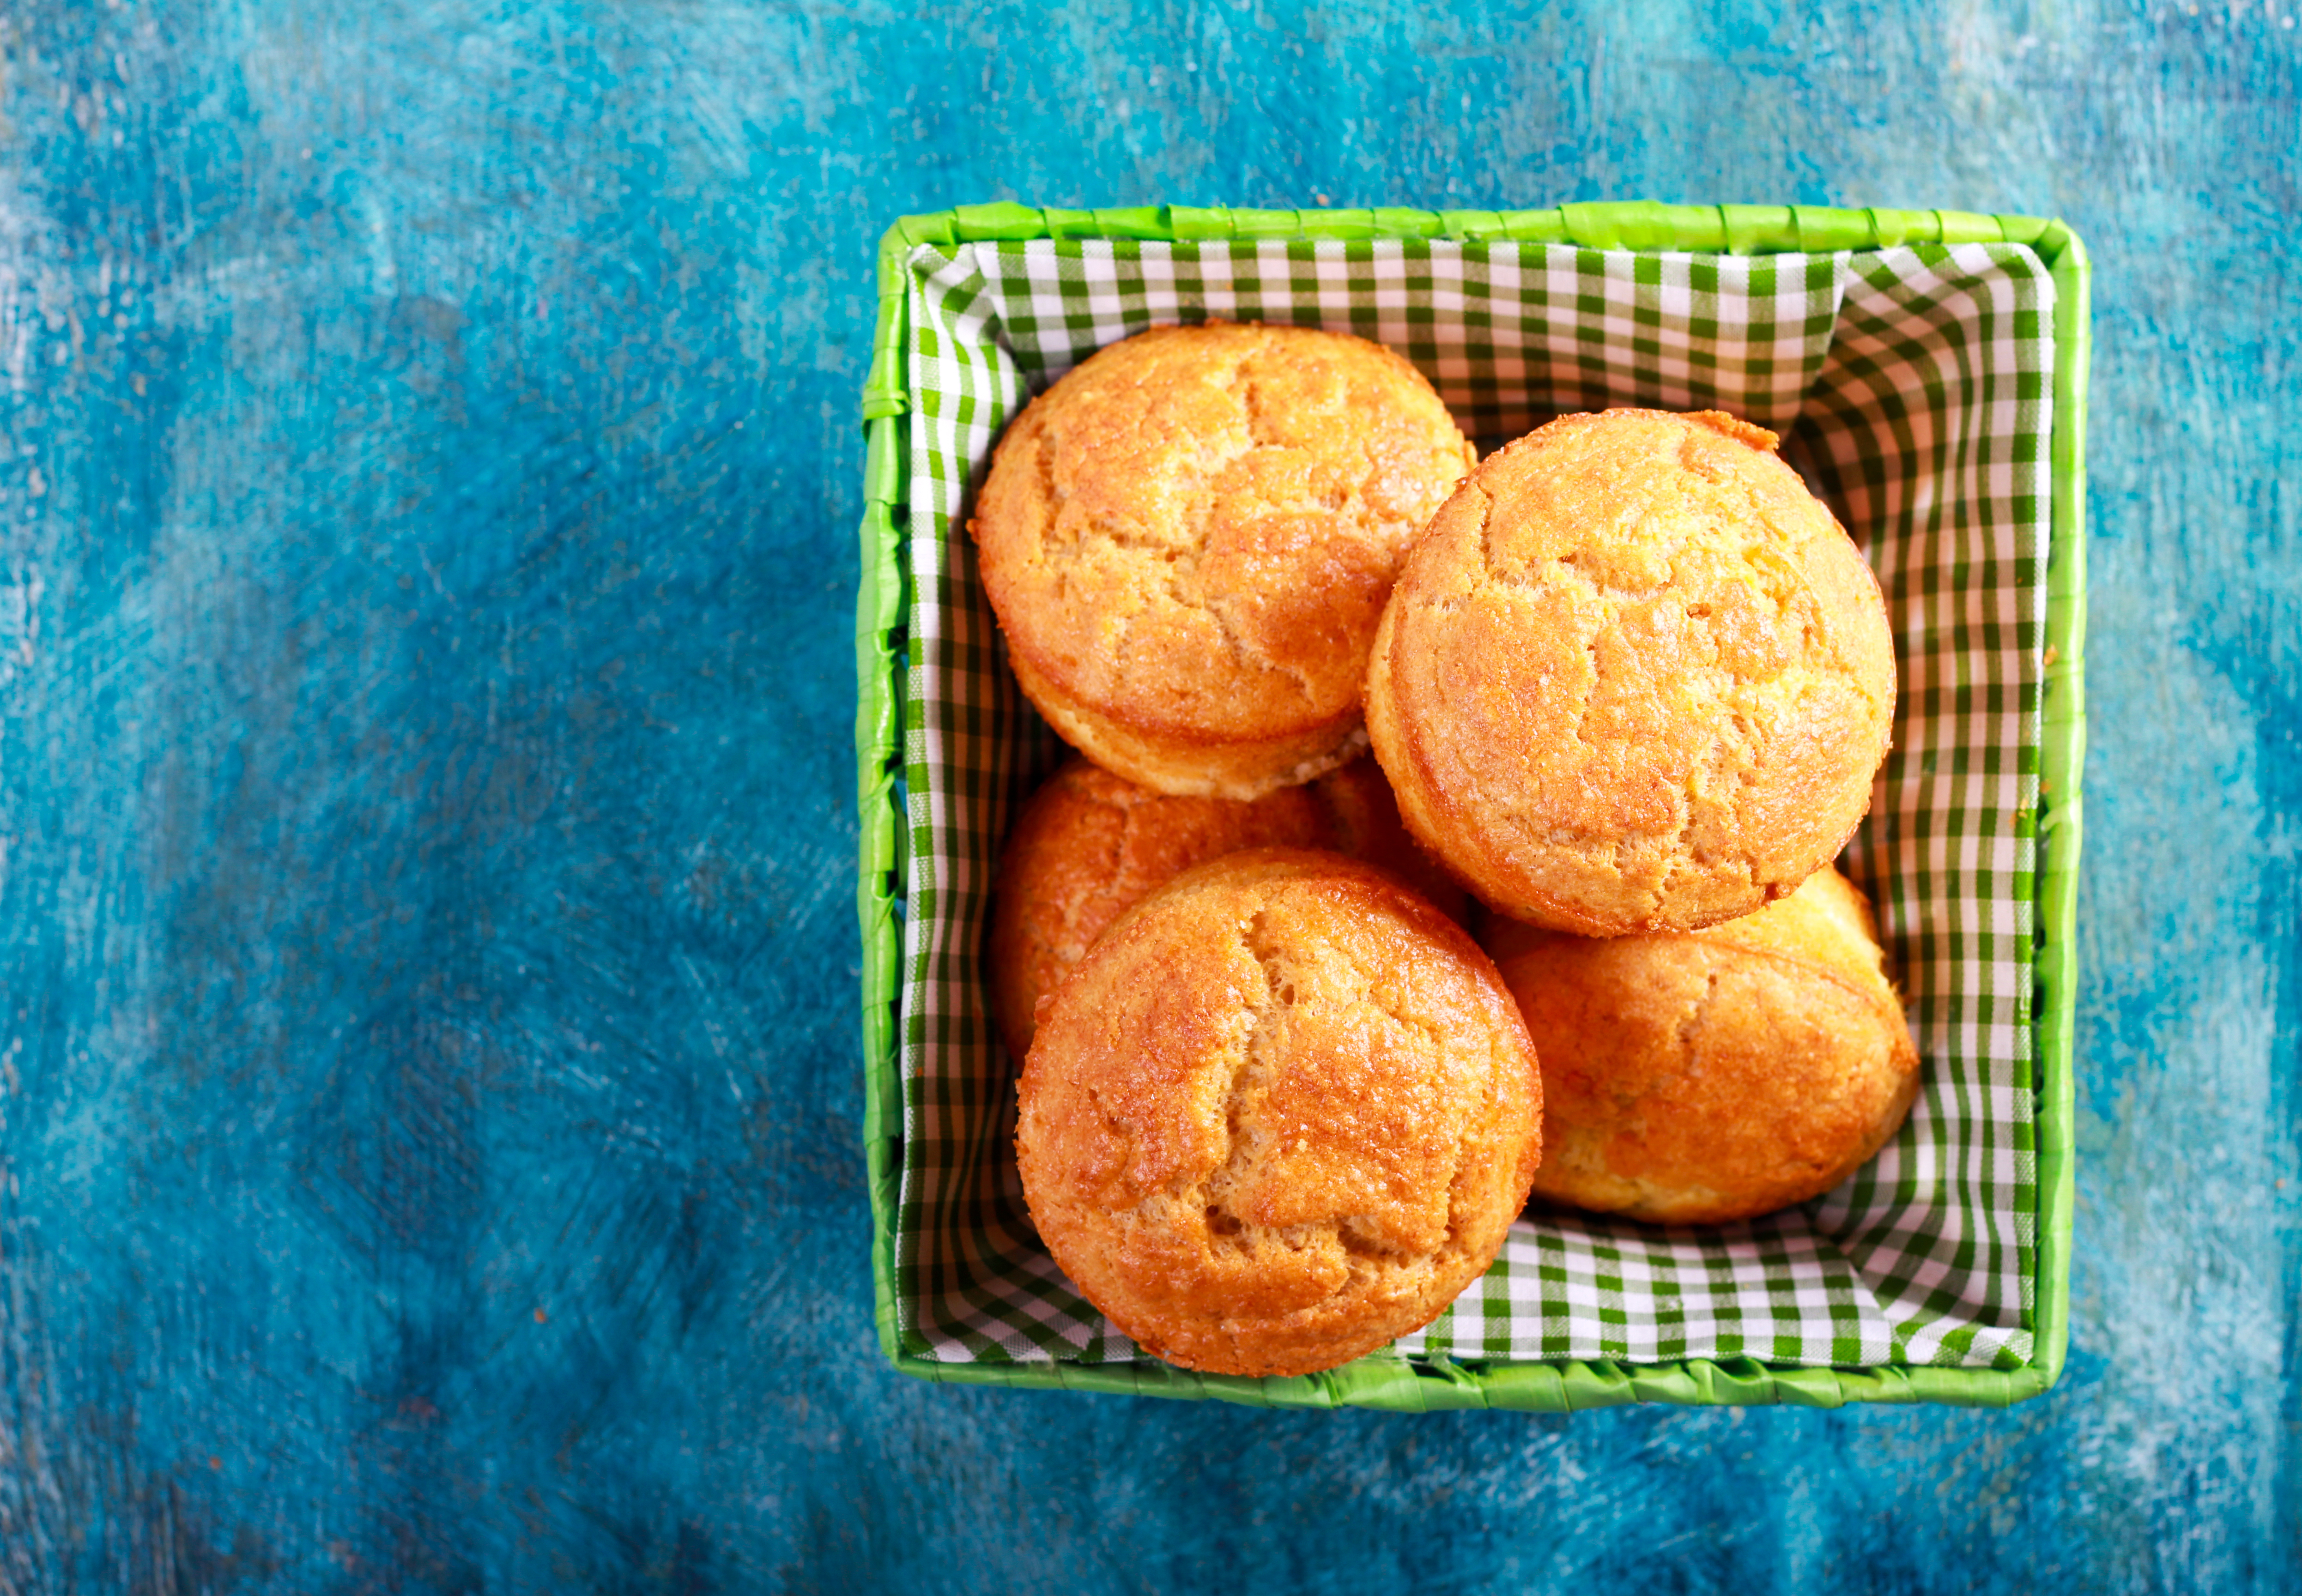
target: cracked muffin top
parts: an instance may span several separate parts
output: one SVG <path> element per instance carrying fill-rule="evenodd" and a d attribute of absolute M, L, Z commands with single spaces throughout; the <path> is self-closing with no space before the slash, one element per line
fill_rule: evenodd
<path fill-rule="evenodd" d="M 1902 1124 L 1917 1092 L 1920 1063 L 1882 959 L 1867 902 L 1836 870 L 1824 867 L 1794 894 L 1764 910 L 1701 932 L 1593 939 L 1498 920 L 1489 927 L 1489 945 L 1529 1025 L 1543 1073 L 1545 1160 L 1533 1183 L 1535 1195 L 1588 1209 L 1668 1223 L 1719 1222 L 1754 1216 L 1822 1195 L 1873 1155 Z"/>
<path fill-rule="evenodd" d="M 992 1008 L 1012 1059 L 1025 1056 L 1035 1031 L 1037 1009 L 1117 915 L 1189 867 L 1251 846 L 1290 846 L 1332 850 L 1390 870 L 1458 922 L 1468 907 L 1465 895 L 1406 833 L 1382 772 L 1373 759 L 1362 757 L 1317 780 L 1249 801 L 1159 795 L 1076 756 L 1046 780 L 1016 819 L 1002 853 L 988 949 Z"/>
<path fill-rule="evenodd" d="M 1057 731 L 1097 763 L 1157 792 L 1247 799 L 1332 769 L 1365 746 L 1359 697 L 1369 646 L 1402 555 L 1475 458 L 1429 383 L 1403 357 L 1362 339 L 1309 329 L 1214 323 L 1154 329 L 1099 351 L 1033 401 L 1003 435 L 970 524 L 983 579 L 1021 687 Z"/>
<path fill-rule="evenodd" d="M 1367 727 L 1408 827 L 1490 906 L 1512 918 L 1591 936 L 1695 928 L 1743 915 L 1789 893 L 1840 850 L 1869 807 L 1872 779 L 1888 747 L 1897 682 L 1892 643 L 1878 584 L 1847 534 L 1775 451 L 1776 435 L 1723 414 L 1625 410 L 1561 417 L 1486 459 L 1441 510 L 1403 568 L 1374 649 L 1367 684 Z"/>
<path fill-rule="evenodd" d="M 1231 854 L 1187 872 L 1121 917 L 1086 955 L 1044 1012 L 1019 1086 L 1018 1159 L 1031 1216 L 1056 1262 L 1089 1300 L 1146 1349 L 1180 1366 L 1216 1373 L 1289 1375 L 1334 1366 L 1429 1323 L 1491 1264 L 1524 1200 L 1540 1157 L 1541 1080 L 1523 1020 L 1490 960 L 1455 923 L 1386 874 L 1329 853 L 1261 848 Z"/>

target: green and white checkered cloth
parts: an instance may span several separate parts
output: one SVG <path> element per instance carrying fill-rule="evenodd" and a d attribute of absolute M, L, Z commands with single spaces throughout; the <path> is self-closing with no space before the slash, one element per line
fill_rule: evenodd
<path fill-rule="evenodd" d="M 1788 1365 L 2019 1365 L 2031 1355 L 2034 1268 L 2033 888 L 2047 533 L 2053 284 L 2028 248 L 1985 244 L 1752 257 L 1434 240 L 1213 243 L 1041 240 L 919 248 L 910 259 L 909 685 L 905 712 L 910 840 L 901 1038 L 906 1113 L 897 1257 L 900 1331 L 909 1350 L 934 1360 L 1126 1360 L 1144 1356 L 1075 1292 L 1032 1234 L 1012 1166 L 1013 1076 L 989 1021 L 979 962 L 988 890 L 1009 815 L 1063 752 L 1014 688 L 978 579 L 962 509 L 1008 417 L 1095 349 L 1157 323 L 1215 318 L 1317 324 L 1383 341 L 1425 372 L 1471 435 L 1491 447 L 1561 412 L 1617 405 L 1726 409 L 1770 427 L 1864 548 L 1886 592 L 1903 676 L 1895 742 L 1847 865 L 1872 890 L 1925 1064 L 1922 1094 L 1900 1137 L 1837 1190 L 1798 1210 L 1738 1225 L 1668 1231 L 1592 1218 L 1523 1217 L 1491 1272 L 1396 1354 L 1491 1361 L 1750 1359 Z"/>

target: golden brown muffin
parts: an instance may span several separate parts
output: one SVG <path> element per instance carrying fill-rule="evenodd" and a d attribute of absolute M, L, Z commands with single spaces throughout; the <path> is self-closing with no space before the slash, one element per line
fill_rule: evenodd
<path fill-rule="evenodd" d="M 1836 870 L 1825 867 L 1792 895 L 1751 915 L 1701 932 L 1592 939 L 1498 920 L 1488 942 L 1529 1024 L 1544 1074 L 1546 1160 L 1534 1182 L 1535 1195 L 1577 1206 L 1663 1222 L 1717 1222 L 1767 1213 L 1826 1193 L 1867 1160 L 1898 1130 L 1916 1094 L 1920 1062 L 1878 946 L 1867 902 Z"/>
<path fill-rule="evenodd" d="M 1275 845 L 1319 846 L 1328 843 L 1325 817 L 1309 785 L 1281 789 L 1251 802 L 1158 794 L 1075 757 L 1038 789 L 1008 833 L 997 879 L 987 960 L 994 1012 L 1012 1057 L 1021 1060 L 1030 1048 L 1039 999 L 1053 992 L 1117 915 L 1189 867 L 1247 847 Z"/>
<path fill-rule="evenodd" d="M 1031 1044 L 1038 1008 L 1118 914 L 1192 865 L 1251 846 L 1291 846 L 1337 851 L 1391 870 L 1459 922 L 1467 905 L 1463 893 L 1407 836 L 1379 766 L 1365 757 L 1306 785 L 1281 789 L 1252 801 L 1162 795 L 1074 757 L 1036 793 L 1009 833 L 997 878 L 987 962 L 994 1014 L 1012 1058 L 1022 1059 Z"/>
<path fill-rule="evenodd" d="M 1489 458 L 1440 512 L 1403 569 L 1376 641 L 1367 685 L 1368 727 L 1408 827 L 1487 903 L 1508 916 L 1590 935 L 1693 928 L 1735 918 L 1787 894 L 1838 851 L 1863 816 L 1892 730 L 1896 663 L 1877 581 L 1844 530 L 1774 452 L 1775 435 L 1723 415 L 1616 410 L 1560 418 Z"/>
<path fill-rule="evenodd" d="M 1296 1374 L 1334 1366 L 1430 1322 L 1489 1265 L 1522 1205 L 1540 1155 L 1540 1077 L 1524 1025 L 1492 965 L 1462 929 L 1385 873 L 1330 853 L 1274 849 L 1238 853 L 1189 871 L 1120 918 L 1064 983 L 1044 1016 L 1021 1080 L 1017 1154 L 1030 1214 L 1056 1262 L 1095 1305 L 1147 1350 L 1186 1368 L 1240 1374 Z"/>
<path fill-rule="evenodd" d="M 1393 794 L 1376 760 L 1363 756 L 1318 779 L 1309 787 L 1325 816 L 1326 832 L 1323 840 L 1307 845 L 1327 848 L 1391 872 L 1458 923 L 1466 924 L 1471 905 L 1468 896 L 1445 869 L 1418 844 L 1404 827 Z"/>
<path fill-rule="evenodd" d="M 1214 323 L 1155 329 L 1099 351 L 1031 403 L 1002 438 L 971 522 L 984 582 L 1021 688 L 1060 734 L 1096 762 L 1159 793 L 1248 798 L 1319 775 L 1365 748 L 1359 695 L 1370 643 L 1404 551 L 1475 458 L 1429 383 L 1402 357 L 1365 340 L 1308 329 Z"/>

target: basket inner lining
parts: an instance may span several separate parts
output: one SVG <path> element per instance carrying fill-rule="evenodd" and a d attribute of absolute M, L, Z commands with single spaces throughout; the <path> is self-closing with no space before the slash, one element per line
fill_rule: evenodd
<path fill-rule="evenodd" d="M 1031 1232 L 1012 1170 L 1012 1074 L 989 1024 L 978 968 L 987 892 L 1009 814 L 1064 752 L 1012 686 L 976 577 L 962 512 L 1008 416 L 1093 349 L 1155 323 L 1217 318 L 1316 324 L 1377 339 L 1416 361 L 1474 437 L 1500 441 L 1562 412 L 1623 404 L 1728 410 L 1785 433 L 1785 449 L 1861 543 L 1886 592 L 1903 679 L 1895 745 L 1844 867 L 1871 892 L 1926 1066 L 1920 1099 L 1901 1136 L 1840 1189 L 1803 1207 L 1741 1225 L 1668 1231 L 1587 1216 L 1529 1213 L 1491 1272 L 1397 1354 L 1467 1360 L 1752 1358 L 1780 1365 L 2013 1366 L 2030 1357 L 2036 1205 L 2029 1004 L 2046 542 L 2052 281 L 2026 247 L 1975 245 L 1747 257 L 1437 241 L 1189 243 L 1037 240 L 916 250 L 911 263 L 910 672 L 904 699 L 909 825 L 902 1049 L 906 1130 L 897 1247 L 898 1328 L 909 1351 L 943 1361 L 1141 1357 L 1061 1276 Z"/>

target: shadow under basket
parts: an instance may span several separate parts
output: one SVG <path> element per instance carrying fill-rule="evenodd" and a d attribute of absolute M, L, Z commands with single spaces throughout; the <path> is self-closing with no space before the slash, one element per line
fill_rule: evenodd
<path fill-rule="evenodd" d="M 1626 204 L 1522 212 L 1054 210 L 990 205 L 901 221 L 881 246 L 878 333 L 863 401 L 868 439 L 857 647 L 863 1026 L 877 1330 L 896 1367 L 928 1379 L 1307 1407 L 1580 1408 L 1636 1401 L 1831 1406 L 1855 1400 L 2006 1405 L 2049 1388 L 2065 1353 L 2071 1202 L 2073 928 L 2083 747 L 2083 459 L 2088 274 L 2081 243 L 2062 223 L 1958 213 Z M 1382 341 L 1418 365 L 1474 438 L 1499 442 L 1560 413 L 1622 405 L 1726 410 L 1784 434 L 1784 451 L 1848 526 L 1882 584 L 1902 673 L 1895 743 L 1844 867 L 1870 891 L 1924 1063 L 1920 1096 L 1901 1134 L 1838 1189 L 1798 1208 L 1737 1225 L 1667 1229 L 1531 1209 L 1491 1270 L 1428 1328 L 1332 1372 L 1280 1380 L 1192 1374 L 1146 1356 L 1078 1295 L 1033 1235 L 1012 1168 L 1013 1071 L 996 1037 L 980 967 L 989 886 L 1010 815 L 1064 752 L 1016 691 L 976 574 L 964 513 L 1005 421 L 1094 349 L 1155 324 L 1212 319 L 1316 324 Z"/>

